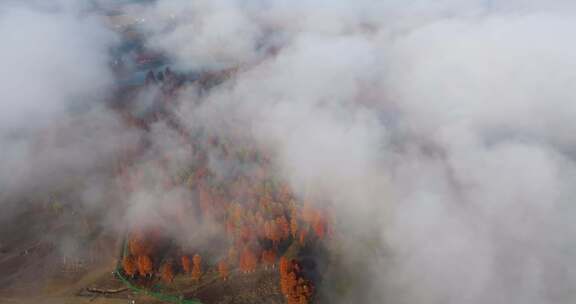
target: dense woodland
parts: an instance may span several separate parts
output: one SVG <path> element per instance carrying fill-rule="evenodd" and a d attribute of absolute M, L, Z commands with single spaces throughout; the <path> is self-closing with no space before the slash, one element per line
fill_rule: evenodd
<path fill-rule="evenodd" d="M 306 247 L 319 243 L 331 236 L 333 223 L 329 210 L 316 207 L 309 199 L 297 197 L 286 182 L 279 180 L 265 154 L 249 142 L 215 136 L 206 136 L 206 132 L 191 132 L 182 128 L 176 123 L 171 123 L 182 138 L 181 143 L 195 160 L 174 173 L 167 168 L 172 168 L 172 156 L 167 152 L 151 161 L 154 168 L 153 172 L 142 170 L 140 164 L 145 144 L 127 150 L 118 167 L 118 184 L 126 196 L 146 186 L 147 174 L 161 175 L 160 186 L 165 192 L 178 187 L 184 187 L 193 195 L 181 202 L 167 202 L 178 207 L 177 211 L 168 215 L 170 226 L 149 224 L 132 227 L 127 233 L 127 249 L 122 261 L 122 267 L 126 276 L 136 283 L 145 286 L 151 282 L 160 280 L 166 285 L 172 284 L 176 276 L 190 276 L 194 282 L 201 282 L 206 271 L 212 269 L 218 272 L 221 280 L 233 279 L 230 274 L 249 274 L 259 270 L 278 272 L 278 285 L 288 303 L 310 303 L 314 293 L 314 283 L 298 260 L 298 253 Z M 199 248 L 178 242 L 173 236 L 175 230 L 179 234 L 195 234 L 203 230 L 191 231 L 189 223 L 200 226 L 208 223 L 217 225 L 221 234 L 206 248 Z M 234 164 L 237 169 L 225 176 L 220 176 L 211 171 L 208 153 L 218 155 L 218 160 Z M 165 114 L 158 114 L 147 121 L 128 116 L 127 123 L 145 130 L 152 120 L 173 119 Z M 168 86 L 162 99 L 162 103 L 169 103 L 177 88 L 174 84 L 175 75 L 168 71 Z M 149 72 L 147 85 L 158 85 L 159 79 Z"/>

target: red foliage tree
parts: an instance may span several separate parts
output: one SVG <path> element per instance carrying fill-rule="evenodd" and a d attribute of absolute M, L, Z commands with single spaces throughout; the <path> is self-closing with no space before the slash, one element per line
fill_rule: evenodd
<path fill-rule="evenodd" d="M 280 263 L 279 270 L 281 275 L 285 275 L 289 272 L 291 271 L 291 261 L 286 258 L 287 257 L 282 256 L 280 259 Z"/>
<path fill-rule="evenodd" d="M 143 256 L 139 256 L 137 260 L 139 274 L 143 276 L 148 276 L 152 274 L 153 269 L 153 265 L 152 261 L 148 255 L 141 255 Z"/>
<path fill-rule="evenodd" d="M 270 265 L 273 269 L 276 261 L 276 254 L 274 250 L 272 249 L 268 249 L 270 250 L 264 250 L 262 253 L 262 257 L 261 259 L 267 269 Z"/>
<path fill-rule="evenodd" d="M 255 271 L 257 264 L 257 258 L 253 251 L 246 247 L 243 251 L 240 258 L 240 269 L 245 273 L 251 272 Z"/>
<path fill-rule="evenodd" d="M 168 262 L 168 263 L 163 264 L 161 268 L 161 274 L 162 280 L 166 283 L 172 283 L 174 279 L 174 274 L 172 264 Z"/>
<path fill-rule="evenodd" d="M 266 192 L 262 194 L 259 199 L 259 206 L 260 210 L 267 211 L 269 210 L 271 206 L 272 200 L 271 196 Z"/>
<path fill-rule="evenodd" d="M 137 256 L 145 254 L 145 247 L 143 241 L 140 237 L 136 235 L 132 235 L 129 240 L 128 245 L 129 250 L 132 255 Z"/>
<path fill-rule="evenodd" d="M 192 268 L 191 265 L 191 261 L 189 257 L 190 256 L 184 255 L 181 258 L 181 263 L 183 272 L 187 274 L 189 274 L 190 273 Z"/>
<path fill-rule="evenodd" d="M 138 267 L 134 258 L 134 257 L 128 255 L 124 257 L 122 262 L 124 271 L 128 276 L 133 277 L 136 273 L 138 269 Z"/>
<path fill-rule="evenodd" d="M 296 279 L 295 274 L 291 268 L 291 261 L 287 260 L 286 258 L 282 257 L 280 263 L 280 286 L 282 294 L 286 296 L 290 294 L 293 287 L 294 287 Z"/>
<path fill-rule="evenodd" d="M 130 254 L 134 256 L 151 255 L 153 251 L 153 247 L 154 243 L 159 237 L 159 232 L 153 229 L 145 233 L 143 231 L 135 232 L 130 235 L 128 243 L 128 247 Z"/>
<path fill-rule="evenodd" d="M 294 216 L 292 216 L 290 223 L 290 230 L 292 235 L 294 239 L 296 239 L 298 231 L 299 226 L 298 223 L 298 219 Z"/>
<path fill-rule="evenodd" d="M 310 302 L 313 292 L 313 287 L 311 283 L 302 277 L 300 275 L 300 266 L 294 261 L 290 261 L 283 257 L 280 263 L 280 288 L 282 293 L 285 297 L 288 304 L 305 304 Z"/>
<path fill-rule="evenodd" d="M 218 270 L 221 278 L 225 281 L 228 279 L 229 275 L 229 271 L 228 264 L 225 259 L 223 260 L 221 260 L 218 264 Z"/>
<path fill-rule="evenodd" d="M 296 283 L 293 287 L 290 293 L 288 294 L 287 299 L 288 304 L 305 304 L 309 303 L 313 294 L 313 287 L 311 283 L 303 278 L 299 277 Z"/>
<path fill-rule="evenodd" d="M 202 259 L 200 255 L 199 254 L 195 254 L 193 258 L 193 262 L 192 277 L 194 281 L 198 281 L 201 279 L 202 273 Z"/>
<path fill-rule="evenodd" d="M 266 237 L 273 242 L 274 246 L 277 246 L 281 239 L 281 234 L 278 228 L 278 226 L 274 220 L 269 220 L 271 221 L 267 221 L 265 225 L 265 229 Z"/>

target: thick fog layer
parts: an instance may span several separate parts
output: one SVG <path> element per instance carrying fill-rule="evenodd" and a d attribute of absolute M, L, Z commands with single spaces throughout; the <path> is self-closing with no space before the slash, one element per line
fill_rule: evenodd
<path fill-rule="evenodd" d="M 32 1 L 20 2 L 7 1 L 0 4 L 0 34 L 3 40 L 0 50 L 0 65 L 3 69 L 0 85 L 0 199 L 4 202 L 18 200 L 20 195 L 34 195 L 49 192 L 68 187 L 70 183 L 78 182 L 78 177 L 93 175 L 102 162 L 110 158 L 121 148 L 120 143 L 129 138 L 116 117 L 103 108 L 103 102 L 108 96 L 114 80 L 109 67 L 109 50 L 118 40 L 115 34 L 108 30 L 98 18 L 85 15 L 80 11 L 79 6 L 56 2 L 42 5 Z M 3 216 L 10 214 L 9 207 L 4 206 Z"/>
<path fill-rule="evenodd" d="M 207 96 L 189 119 L 217 126 L 233 117 L 274 155 L 273 161 L 301 194 L 315 195 L 334 205 L 342 238 L 336 247 L 353 277 L 351 293 L 335 296 L 333 301 L 373 303 L 572 303 L 576 274 L 571 268 L 576 242 L 573 205 L 575 169 L 571 119 L 576 113 L 572 84 L 576 81 L 576 45 L 570 39 L 576 28 L 574 5 L 568 1 L 325 1 L 270 1 L 262 2 L 226 1 L 167 1 L 141 10 L 149 20 L 150 46 L 172 54 L 175 61 L 190 66 L 241 68 L 233 79 Z"/>
<path fill-rule="evenodd" d="M 330 245 L 335 259 L 319 292 L 331 303 L 572 303 L 576 298 L 576 275 L 574 257 L 576 250 L 576 213 L 572 201 L 576 196 L 575 125 L 571 119 L 576 116 L 576 43 L 571 39 L 576 33 L 576 5 L 571 1 L 519 0 L 491 1 L 343 1 L 265 1 L 175 0 L 130 7 L 130 12 L 145 20 L 139 28 L 147 34 L 146 46 L 167 54 L 178 68 L 210 71 L 228 69 L 232 76 L 221 85 L 200 94 L 194 85 L 180 94 L 179 106 L 172 111 L 190 131 L 201 125 L 213 133 L 251 136 L 270 156 L 273 164 L 299 195 L 327 205 L 336 213 L 336 234 Z M 0 61 L 5 70 L 0 79 L 0 190 L 36 186 L 54 167 L 89 169 L 96 159 L 115 153 L 125 138 L 133 138 L 105 111 L 94 112 L 89 128 L 95 139 L 65 137 L 73 141 L 35 159 L 28 135 L 37 125 L 67 123 L 69 106 L 111 84 L 106 51 L 115 38 L 93 20 L 66 13 L 0 5 L 0 37 L 11 42 L 0 47 Z M 167 194 L 156 188 L 139 189 L 127 199 L 126 220 L 130 225 L 153 222 L 156 209 L 178 212 L 173 202 L 190 194 L 179 188 Z M 153 126 L 149 138 L 156 154 L 173 153 L 176 163 L 192 161 L 174 133 L 161 123 Z M 234 165 L 221 163 L 212 155 L 211 170 L 224 173 Z M 139 169 L 160 172 L 144 162 Z M 335 288 L 334 281 L 346 282 L 346 288 Z M 207 224 L 206 233 L 219 233 Z M 143 159 L 158 158 L 154 153 Z"/>

